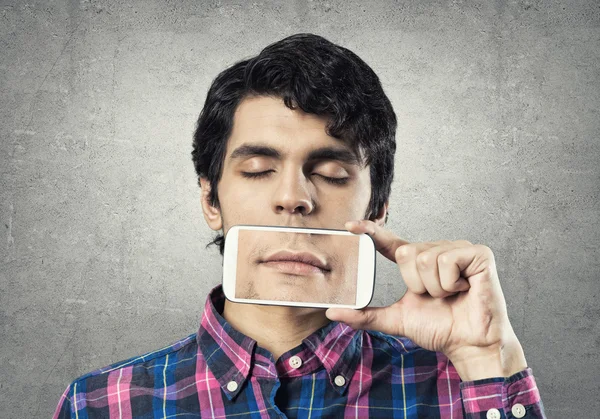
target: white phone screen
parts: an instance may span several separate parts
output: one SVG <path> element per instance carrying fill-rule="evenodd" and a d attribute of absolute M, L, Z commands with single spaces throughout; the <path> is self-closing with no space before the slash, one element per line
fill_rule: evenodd
<path fill-rule="evenodd" d="M 229 284 L 235 301 L 289 302 L 301 305 L 328 306 L 356 306 L 359 291 L 366 289 L 372 293 L 374 272 L 372 267 L 367 273 L 370 284 L 360 286 L 361 243 L 363 243 L 363 252 L 372 252 L 374 257 L 374 248 L 364 250 L 364 237 L 337 230 L 293 229 L 296 231 L 279 231 L 275 228 L 265 228 L 247 229 L 236 225 L 237 233 L 230 236 L 231 230 L 226 240 L 226 247 L 234 247 L 227 240 L 235 238 L 237 246 L 235 256 L 235 269 L 228 269 L 223 273 L 235 277 L 235 285 Z"/>

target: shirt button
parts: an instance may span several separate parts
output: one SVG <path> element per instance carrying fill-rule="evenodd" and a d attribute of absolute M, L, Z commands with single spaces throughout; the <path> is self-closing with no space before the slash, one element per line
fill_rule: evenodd
<path fill-rule="evenodd" d="M 298 356 L 292 356 L 288 361 L 290 366 L 294 369 L 295 369 L 299 368 L 302 364 L 302 359 Z"/>
<path fill-rule="evenodd" d="M 524 417 L 526 412 L 525 408 L 522 404 L 518 403 L 517 403 L 512 407 L 511 411 L 514 417 L 519 419 Z"/>
<path fill-rule="evenodd" d="M 498 409 L 494 408 L 487 410 L 486 417 L 488 419 L 500 419 L 501 417 L 501 415 Z"/>
<path fill-rule="evenodd" d="M 344 385 L 346 381 L 344 377 L 340 375 L 339 375 L 335 377 L 334 382 L 337 386 L 341 387 L 344 386 Z"/>
<path fill-rule="evenodd" d="M 238 385 L 235 381 L 230 381 L 227 385 L 227 387 L 228 391 L 233 392 L 237 391 Z"/>

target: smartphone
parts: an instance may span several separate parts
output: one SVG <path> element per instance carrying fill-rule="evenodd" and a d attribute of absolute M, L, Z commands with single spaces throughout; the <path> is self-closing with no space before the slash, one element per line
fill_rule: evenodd
<path fill-rule="evenodd" d="M 228 230 L 225 240 L 223 267 L 223 289 L 226 298 L 233 302 L 257 304 L 323 308 L 335 307 L 359 309 L 366 307 L 372 300 L 375 280 L 376 252 L 372 238 L 365 234 L 354 234 L 344 230 L 321 229 L 271 226 L 235 225 Z"/>

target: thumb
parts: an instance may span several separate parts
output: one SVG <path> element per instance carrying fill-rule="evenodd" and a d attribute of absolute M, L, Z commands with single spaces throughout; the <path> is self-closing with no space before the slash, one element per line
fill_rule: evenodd
<path fill-rule="evenodd" d="M 328 318 L 333 321 L 338 321 L 344 323 L 357 330 L 370 330 L 379 331 L 387 334 L 396 335 L 403 335 L 403 331 L 402 322 L 397 310 L 389 310 L 389 307 L 368 307 L 361 310 L 334 308 L 329 308 L 325 313 Z"/>

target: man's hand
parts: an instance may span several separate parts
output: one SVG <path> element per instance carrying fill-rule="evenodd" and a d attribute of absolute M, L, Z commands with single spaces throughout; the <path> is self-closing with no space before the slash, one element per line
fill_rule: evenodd
<path fill-rule="evenodd" d="M 408 290 L 401 299 L 388 307 L 366 308 L 362 310 L 340 309 L 328 309 L 326 314 L 329 319 L 343 322 L 356 329 L 376 330 L 393 335 L 406 336 L 418 345 L 429 350 L 444 353 L 454 365 L 463 381 L 467 381 L 492 377 L 507 377 L 526 368 L 527 364 L 520 344 L 509 322 L 505 301 L 496 270 L 494 256 L 490 248 L 481 244 L 474 245 L 467 241 L 442 241 L 423 243 L 408 243 L 370 220 L 346 223 L 347 230 L 355 234 L 366 233 L 373 238 L 377 250 L 384 256 L 397 263 Z"/>

